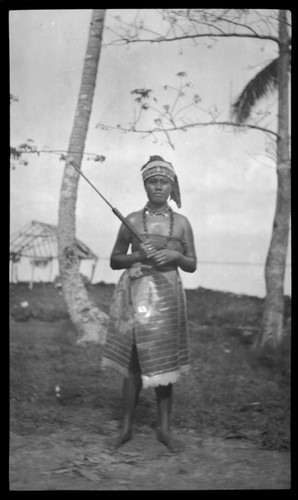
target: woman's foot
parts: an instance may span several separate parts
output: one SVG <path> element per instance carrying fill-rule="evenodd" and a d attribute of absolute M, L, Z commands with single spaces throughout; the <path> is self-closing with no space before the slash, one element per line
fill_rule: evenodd
<path fill-rule="evenodd" d="M 132 439 L 133 435 L 132 430 L 126 430 L 128 431 L 122 430 L 121 430 L 119 434 L 113 443 L 113 447 L 114 449 L 118 449 L 121 446 L 128 441 Z"/>
<path fill-rule="evenodd" d="M 159 429 L 157 432 L 157 439 L 161 442 L 167 446 L 170 451 L 176 453 L 180 451 L 184 448 L 183 443 L 172 436 L 170 432 Z"/>

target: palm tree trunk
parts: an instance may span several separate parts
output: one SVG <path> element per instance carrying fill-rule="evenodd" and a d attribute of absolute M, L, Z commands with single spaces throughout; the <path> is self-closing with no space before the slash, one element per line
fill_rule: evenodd
<path fill-rule="evenodd" d="M 76 219 L 75 215 L 78 189 L 79 175 L 68 161 L 72 158 L 80 167 L 82 160 L 91 112 L 101 47 L 102 35 L 104 25 L 105 9 L 93 9 L 88 40 L 75 116 L 68 147 L 68 152 L 66 160 L 60 193 L 58 225 L 59 267 L 63 293 L 70 317 L 79 335 L 78 342 L 91 341 L 104 343 L 106 333 L 107 315 L 90 302 L 87 292 L 80 275 L 79 268 L 79 260 L 75 252 Z"/>
<path fill-rule="evenodd" d="M 275 349 L 282 339 L 284 314 L 284 281 L 289 234 L 291 183 L 289 148 L 289 91 L 288 84 L 289 62 L 289 53 L 288 46 L 289 38 L 286 23 L 286 11 L 280 9 L 279 18 L 279 43 L 280 49 L 278 67 L 278 129 L 277 152 L 277 194 L 276 207 L 272 235 L 265 268 L 266 294 L 262 322 L 262 332 L 260 340 L 260 347 L 270 343 Z"/>

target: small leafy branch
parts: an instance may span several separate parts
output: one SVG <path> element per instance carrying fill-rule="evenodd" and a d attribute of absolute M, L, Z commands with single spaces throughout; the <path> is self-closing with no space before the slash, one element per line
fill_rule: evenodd
<path fill-rule="evenodd" d="M 18 102 L 19 100 L 17 97 L 12 94 L 10 94 L 10 103 L 14 102 Z"/>
<path fill-rule="evenodd" d="M 75 151 L 57 150 L 49 149 L 46 145 L 43 149 L 39 149 L 34 143 L 33 139 L 27 139 L 27 141 L 23 143 L 16 147 L 10 146 L 11 167 L 13 171 L 17 165 L 23 165 L 28 166 L 29 162 L 27 155 L 30 154 L 35 154 L 39 156 L 42 153 L 55 154 L 59 155 L 59 161 L 66 161 L 68 155 L 78 153 Z M 100 155 L 93 153 L 84 153 L 86 161 L 104 162 L 106 158 L 102 155 Z"/>
<path fill-rule="evenodd" d="M 21 144 L 17 147 L 10 146 L 10 155 L 12 159 L 12 160 L 16 161 L 20 164 L 24 165 L 28 165 L 28 161 L 24 155 L 24 154 L 29 153 L 34 153 L 38 155 L 39 155 L 41 151 L 39 151 L 37 147 L 34 143 L 32 139 L 27 139 L 27 141 Z M 15 163 L 12 163 L 12 169 L 15 169 Z"/>
<path fill-rule="evenodd" d="M 17 165 L 22 165 L 27 166 L 29 163 L 27 155 L 34 154 L 38 155 L 38 156 L 42 153 L 55 154 L 60 155 L 60 161 L 64 161 L 67 159 L 67 155 L 77 153 L 81 154 L 81 150 L 77 152 L 75 151 L 57 150 L 51 149 L 45 146 L 41 149 L 35 145 L 33 139 L 29 138 L 23 143 L 17 146 L 10 146 L 11 167 L 14 171 Z M 102 155 L 100 155 L 93 153 L 82 153 L 85 155 L 85 159 L 88 161 L 92 160 L 96 162 L 104 162 L 106 158 Z M 17 97 L 10 93 L 10 103 L 20 101 Z"/>
<path fill-rule="evenodd" d="M 193 85 L 187 78 L 187 74 L 183 71 L 177 73 L 178 82 L 178 86 L 164 85 L 163 89 L 168 93 L 168 101 L 164 103 L 158 101 L 154 94 L 152 89 L 141 88 L 132 90 L 131 94 L 134 98 L 133 117 L 131 121 L 126 124 L 120 124 L 113 126 L 101 123 L 97 123 L 96 127 L 106 131 L 113 130 L 118 130 L 124 133 L 135 133 L 142 134 L 142 138 L 153 137 L 153 143 L 158 142 L 158 135 L 163 135 L 167 144 L 173 149 L 175 149 L 174 144 L 171 138 L 172 133 L 177 131 L 186 132 L 191 129 L 200 126 L 207 126 L 216 125 L 223 129 L 230 130 L 231 127 L 245 129 L 251 128 L 265 132 L 271 136 L 277 136 L 276 132 L 270 129 L 268 125 L 262 126 L 262 120 L 267 119 L 272 117 L 269 108 L 251 113 L 251 123 L 246 123 L 220 119 L 222 112 L 218 110 L 217 105 L 212 105 L 207 108 L 202 107 L 202 98 L 198 93 L 192 92 Z"/>

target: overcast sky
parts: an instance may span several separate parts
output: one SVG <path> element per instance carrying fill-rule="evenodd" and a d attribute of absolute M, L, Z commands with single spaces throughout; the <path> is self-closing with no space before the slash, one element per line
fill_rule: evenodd
<path fill-rule="evenodd" d="M 194 230 L 199 269 L 193 274 L 181 273 L 186 288 L 204 287 L 263 296 L 265 291 L 262 264 L 265 260 L 270 240 L 276 197 L 276 175 L 273 161 L 266 153 L 268 138 L 260 132 L 234 133 L 211 127 L 173 134 L 174 150 L 162 142 L 154 143 L 152 139 L 113 131 L 104 131 L 95 126 L 100 122 L 109 125 L 126 124 L 133 117 L 133 98 L 131 91 L 137 88 L 152 88 L 159 102 L 167 103 L 171 97 L 164 85 L 178 85 L 177 73 L 184 71 L 192 84 L 191 91 L 200 95 L 204 108 L 216 104 L 226 118 L 229 103 L 263 64 L 276 56 L 275 43 L 232 39 L 219 43 L 211 50 L 205 43 L 195 47 L 186 42 L 178 43 L 104 47 L 101 53 L 95 96 L 85 151 L 106 156 L 105 163 L 83 161 L 83 170 L 87 176 L 124 215 L 145 205 L 146 199 L 140 173 L 141 166 L 153 155 L 160 155 L 173 164 L 178 175 L 182 197 L 181 213 L 188 217 Z M 31 10 L 10 12 L 10 92 L 19 99 L 11 105 L 11 142 L 14 147 L 30 137 L 41 148 L 66 150 L 71 130 L 78 94 L 91 14 L 91 10 Z M 30 160 L 30 165 L 18 167 L 11 172 L 11 232 L 15 233 L 32 220 L 57 224 L 59 193 L 64 163 L 55 155 L 43 154 Z M 110 270 L 108 259 L 120 224 L 111 211 L 85 181 L 81 178 L 77 206 L 77 237 L 82 240 L 100 257 L 94 281 L 116 282 L 120 273 Z M 111 27 L 116 10 L 107 10 L 106 25 Z M 287 267 L 286 293 L 290 293 L 290 268 Z M 273 103 L 277 99 L 273 94 L 264 104 Z M 154 12 L 144 9 L 142 14 L 151 16 Z M 105 30 L 104 41 L 108 40 L 108 34 Z M 271 127 L 277 126 L 271 118 Z"/>

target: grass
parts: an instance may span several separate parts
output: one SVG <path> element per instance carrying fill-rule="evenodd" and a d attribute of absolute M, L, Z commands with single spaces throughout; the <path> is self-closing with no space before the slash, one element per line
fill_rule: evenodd
<path fill-rule="evenodd" d="M 290 446 L 290 365 L 291 341 L 289 327 L 291 311 L 291 301 L 287 297 L 285 303 L 286 309 L 285 333 L 282 343 L 275 352 L 265 349 L 260 356 L 252 349 L 253 337 L 259 326 L 262 312 L 262 299 L 248 296 L 241 296 L 199 288 L 195 290 L 187 290 L 192 368 L 190 375 L 181 378 L 174 388 L 173 426 L 177 429 L 187 428 L 231 439 L 235 438 L 250 439 L 260 447 L 268 449 L 288 450 Z M 29 291 L 28 284 L 10 285 L 10 309 L 12 318 L 10 332 L 10 355 L 11 431 L 23 434 L 55 432 L 57 428 L 80 428 L 84 432 L 102 432 L 106 422 L 119 420 L 121 416 L 121 379 L 116 373 L 102 370 L 100 365 L 101 347 L 96 345 L 79 346 L 75 343 L 76 335 L 69 320 L 61 293 L 51 284 L 37 284 Z M 141 393 L 135 425 L 144 428 L 155 425 L 156 415 L 154 391 L 146 390 Z M 113 286 L 102 283 L 88 287 L 89 295 L 99 307 L 108 312 Z M 59 384 L 61 396 L 58 401 L 54 389 Z M 24 301 L 29 302 L 26 308 L 19 305 Z"/>

